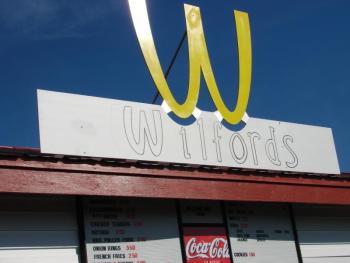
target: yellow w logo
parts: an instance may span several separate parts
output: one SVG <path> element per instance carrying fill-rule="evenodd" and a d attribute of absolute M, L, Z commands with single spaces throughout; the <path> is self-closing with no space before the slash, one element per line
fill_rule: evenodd
<path fill-rule="evenodd" d="M 188 39 L 189 59 L 189 87 L 186 99 L 183 104 L 179 104 L 175 99 L 170 90 L 159 61 L 150 26 L 145 0 L 129 0 L 129 4 L 133 21 L 137 36 L 140 45 L 147 65 L 154 81 L 161 95 L 173 112 L 178 116 L 182 118 L 188 118 L 193 112 L 197 103 L 199 94 L 201 73 L 202 72 L 211 96 L 219 112 L 226 121 L 231 124 L 236 124 L 240 122 L 246 111 L 249 98 L 252 67 L 252 59 L 251 42 L 249 18 L 247 13 L 238 11 L 234 11 L 236 26 L 239 62 L 239 89 L 236 107 L 233 112 L 227 108 L 219 92 L 212 69 L 210 61 L 203 29 L 200 11 L 198 7 L 184 4 Z"/>

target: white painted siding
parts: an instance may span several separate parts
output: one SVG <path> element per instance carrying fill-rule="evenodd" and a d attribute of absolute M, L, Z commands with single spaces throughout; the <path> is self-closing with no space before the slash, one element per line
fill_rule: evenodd
<path fill-rule="evenodd" d="M 76 221 L 74 198 L 41 197 L 15 196 L 0 196 L 0 263 L 21 263 L 25 262 L 36 263 L 79 263 L 78 252 L 78 229 Z"/>
<path fill-rule="evenodd" d="M 343 206 L 325 206 L 299 205 L 294 207 L 296 222 L 303 261 L 305 263 L 337 263 L 350 262 L 350 207 Z"/>

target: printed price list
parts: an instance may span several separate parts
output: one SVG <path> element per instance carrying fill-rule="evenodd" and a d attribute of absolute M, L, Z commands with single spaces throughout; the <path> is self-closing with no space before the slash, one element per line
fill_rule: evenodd
<path fill-rule="evenodd" d="M 87 255 L 89 263 L 143 263 L 164 262 L 167 253 L 174 255 L 174 261 L 170 260 L 165 260 L 168 262 L 181 262 L 176 260 L 177 256 L 181 261 L 181 254 L 179 237 L 174 204 L 170 201 L 149 200 L 145 201 L 133 199 L 92 198 L 85 201 L 85 223 L 86 245 Z"/>
<path fill-rule="evenodd" d="M 287 207 L 282 205 L 268 204 L 263 205 L 231 203 L 226 203 L 226 209 L 227 221 L 233 258 L 236 263 L 245 262 L 278 262 L 282 258 L 286 258 L 282 262 L 294 263 L 298 262 L 293 234 L 290 221 Z"/>

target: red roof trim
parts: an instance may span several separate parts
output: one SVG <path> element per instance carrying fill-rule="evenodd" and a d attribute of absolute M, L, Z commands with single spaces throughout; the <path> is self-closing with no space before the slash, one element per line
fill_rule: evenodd
<path fill-rule="evenodd" d="M 221 200 L 290 202 L 336 204 L 350 204 L 350 177 L 346 174 L 340 176 L 295 174 L 271 173 L 259 171 L 235 171 L 231 169 L 225 170 L 213 167 L 193 167 L 141 162 L 128 162 L 124 160 L 98 160 L 91 158 L 57 156 L 42 154 L 36 149 L 26 149 L 0 148 L 0 193 L 29 193 L 83 195 L 130 196 L 165 198 L 181 198 Z"/>

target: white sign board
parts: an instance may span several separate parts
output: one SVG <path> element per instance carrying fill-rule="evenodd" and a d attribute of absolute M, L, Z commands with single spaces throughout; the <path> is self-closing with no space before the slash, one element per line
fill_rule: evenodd
<path fill-rule="evenodd" d="M 166 262 L 171 263 L 177 263 L 182 262 L 179 234 L 175 205 L 175 201 L 164 200 L 128 199 L 88 198 L 85 204 L 85 223 L 86 247 L 88 263 L 162 263 Z"/>
<path fill-rule="evenodd" d="M 339 167 L 331 129 L 327 128 L 252 118 L 248 120 L 246 126 L 238 132 L 232 131 L 223 126 L 214 113 L 210 112 L 198 112 L 196 121 L 188 126 L 178 124 L 170 118 L 161 106 L 155 105 L 108 99 L 39 90 L 38 99 L 41 151 L 45 153 L 108 158 L 113 158 L 189 164 L 221 166 L 241 168 L 312 173 L 339 174 Z"/>

